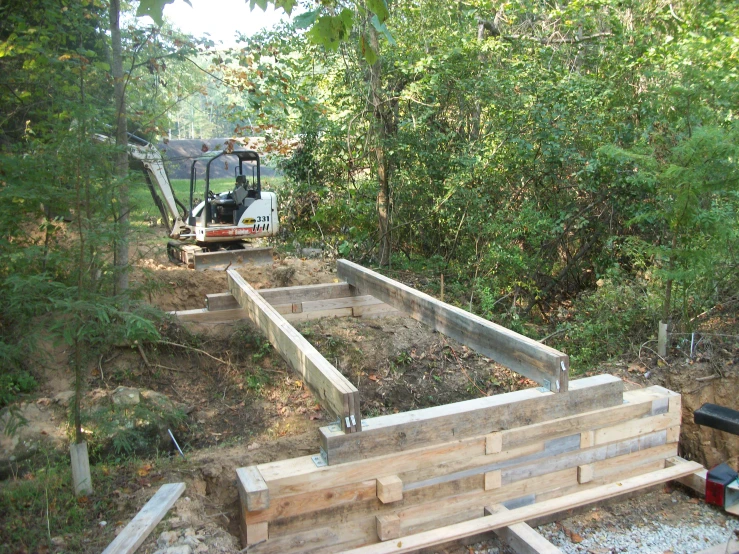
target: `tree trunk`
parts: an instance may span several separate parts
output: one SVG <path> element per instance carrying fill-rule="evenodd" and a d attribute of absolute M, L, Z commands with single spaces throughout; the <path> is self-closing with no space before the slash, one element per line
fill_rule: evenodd
<path fill-rule="evenodd" d="M 377 172 L 379 189 L 377 199 L 378 226 L 379 240 L 379 264 L 384 267 L 390 265 L 391 243 L 389 229 L 390 197 L 390 187 L 391 165 L 386 155 L 385 144 L 387 136 L 388 117 L 387 108 L 383 103 L 382 96 L 382 72 L 381 61 L 379 57 L 379 42 L 377 32 L 373 26 L 368 23 L 370 47 L 378 54 L 378 58 L 370 68 L 370 98 L 374 115 L 374 132 L 375 144 L 374 151 L 377 164 Z"/>
<path fill-rule="evenodd" d="M 668 323 L 670 319 L 672 290 L 673 286 L 673 279 L 671 274 L 666 281 L 662 320 L 666 323 Z M 674 272 L 675 262 L 675 253 L 677 246 L 677 236 L 673 234 L 671 245 L 671 252 L 669 257 L 668 266 L 670 272 Z"/>
<path fill-rule="evenodd" d="M 116 109 L 115 142 L 120 151 L 116 153 L 115 166 L 115 174 L 119 180 L 117 212 L 117 233 L 115 249 L 115 266 L 116 272 L 115 293 L 120 294 L 128 290 L 129 236 L 129 194 L 126 180 L 128 172 L 127 131 L 127 122 L 125 96 L 125 80 L 123 71 L 122 46 L 120 28 L 120 0 L 111 0 L 109 10 L 111 34 L 111 70 L 114 81 L 114 97 Z"/>

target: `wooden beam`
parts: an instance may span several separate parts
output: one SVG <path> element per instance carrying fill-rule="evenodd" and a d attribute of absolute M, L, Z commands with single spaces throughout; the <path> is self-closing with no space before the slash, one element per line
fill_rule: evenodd
<path fill-rule="evenodd" d="M 518 554 L 561 554 L 561 550 L 546 539 L 527 524 L 524 521 L 510 526 L 498 528 L 494 531 L 497 536 Z M 498 505 L 485 508 L 485 515 L 492 515 L 497 513 L 510 511 L 502 505 Z"/>
<path fill-rule="evenodd" d="M 104 551 L 103 554 L 131 554 L 140 546 L 183 492 L 185 488 L 185 483 L 173 483 L 163 485 Z"/>
<path fill-rule="evenodd" d="M 249 511 L 259 511 L 267 509 L 270 505 L 268 488 L 261 474 L 256 466 L 251 466 L 236 469 L 237 483 L 243 508 Z"/>
<path fill-rule="evenodd" d="M 696 472 L 676 480 L 680 483 L 693 490 L 701 496 L 705 496 L 707 476 L 707 469 L 702 467 Z M 667 458 L 665 462 L 667 467 L 673 466 L 679 464 L 686 463 L 688 461 L 678 456 Z"/>
<path fill-rule="evenodd" d="M 357 289 L 344 282 L 339 283 L 321 284 L 301 286 L 273 288 L 269 289 L 259 289 L 257 292 L 269 303 L 273 305 L 299 303 L 310 301 L 327 300 L 337 298 L 349 297 L 358 295 Z"/>
<path fill-rule="evenodd" d="M 361 430 L 361 420 L 358 393 L 357 389 L 331 364 L 281 315 L 271 306 L 234 270 L 227 270 L 230 291 L 255 325 L 261 329 L 275 349 L 302 378 L 318 397 L 326 409 L 339 418 L 343 429 L 353 432 Z"/>
<path fill-rule="evenodd" d="M 206 308 L 204 309 L 197 309 L 168 312 L 182 322 L 199 323 L 227 323 L 245 320 L 249 318 L 248 314 L 245 310 L 239 309 L 222 309 L 211 311 Z"/>
<path fill-rule="evenodd" d="M 362 434 L 347 435 L 331 427 L 321 427 L 320 432 L 321 446 L 327 454 L 329 465 L 333 465 L 447 442 L 486 433 L 493 433 L 527 424 L 542 422 L 620 405 L 623 401 L 623 382 L 617 377 L 605 374 L 572 381 L 569 393 L 556 394 L 535 389 L 529 389 L 435 407 L 377 417 L 365 420 Z"/>
<path fill-rule="evenodd" d="M 354 554 L 383 554 L 413 552 L 423 548 L 427 548 L 523 522 L 530 519 L 571 509 L 631 492 L 688 475 L 700 469 L 700 464 L 689 462 L 682 464 L 585 490 L 561 497 L 540 502 L 511 510 L 413 535 L 402 537 L 396 540 L 361 547 L 347 552 Z"/>
<path fill-rule="evenodd" d="M 515 371 L 543 385 L 549 383 L 548 388 L 554 393 L 566 392 L 568 388 L 569 359 L 566 354 L 454 306 L 445 303 L 382 275 L 345 260 L 337 260 L 338 276 L 359 289 L 362 294 L 369 294 L 465 345 Z"/>
<path fill-rule="evenodd" d="M 205 306 L 207 310 L 212 311 L 232 309 L 240 309 L 239 304 L 230 292 L 223 292 L 225 293 L 206 294 L 205 301 Z"/>

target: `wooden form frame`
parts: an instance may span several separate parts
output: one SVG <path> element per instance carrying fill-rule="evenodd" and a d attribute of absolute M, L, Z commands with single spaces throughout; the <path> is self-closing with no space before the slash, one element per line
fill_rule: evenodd
<path fill-rule="evenodd" d="M 260 494 L 268 493 L 268 508 L 249 511 L 247 501 L 250 484 L 241 483 L 242 522 L 246 537 L 259 537 L 259 545 L 247 539 L 251 552 L 290 554 L 294 552 L 336 552 L 358 547 L 380 552 L 406 551 L 405 546 L 416 543 L 412 536 L 475 520 L 474 533 L 501 527 L 550 513 L 548 505 L 563 509 L 610 496 L 634 476 L 644 477 L 633 482 L 636 488 L 696 472 L 695 464 L 665 470 L 665 460 L 676 455 L 681 413 L 680 396 L 659 386 L 623 393 L 623 401 L 609 407 L 579 412 L 533 423 L 523 421 L 491 434 L 483 425 L 480 434 L 401 452 L 318 468 L 310 456 L 255 466 Z M 501 503 L 511 512 L 484 520 L 484 509 Z M 438 534 L 445 541 L 468 536 L 454 527 Z M 402 550 L 395 550 L 397 542 L 404 545 Z M 550 395 L 561 399 L 567 395 Z"/>
<path fill-rule="evenodd" d="M 249 318 L 266 333 L 273 346 L 321 400 L 325 408 L 339 419 L 338 431 L 344 434 L 362 430 L 359 392 L 351 383 L 292 327 L 289 323 L 329 316 L 358 316 L 387 315 L 403 312 L 514 370 L 544 385 L 545 389 L 557 394 L 567 393 L 569 386 L 569 358 L 563 353 L 455 307 L 345 260 L 338 260 L 338 275 L 346 282 L 308 287 L 286 287 L 256 292 L 234 269 L 227 270 L 230 293 L 213 294 L 206 297 L 206 308 L 174 313 L 180 320 L 204 323 L 213 323 Z M 322 432 L 325 453 L 332 449 L 329 443 L 339 445 L 340 437 Z M 357 450 L 363 455 L 376 455 L 371 448 L 364 447 Z M 388 429 L 380 432 L 376 429 L 372 436 L 391 435 L 393 431 Z M 363 445 L 371 443 L 369 436 Z"/>
<path fill-rule="evenodd" d="M 346 260 L 337 260 L 337 272 L 339 277 L 360 290 L 362 294 L 369 294 L 421 322 L 509 368 L 557 393 L 568 391 L 569 358 L 566 354 L 459 308 L 445 303 L 405 285 Z"/>

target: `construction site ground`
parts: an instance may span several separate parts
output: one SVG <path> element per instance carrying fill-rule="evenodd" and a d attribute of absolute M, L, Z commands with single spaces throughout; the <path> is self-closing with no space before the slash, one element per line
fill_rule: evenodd
<path fill-rule="evenodd" d="M 234 474 L 237 467 L 318 453 L 319 446 L 317 428 L 332 423 L 315 399 L 249 322 L 183 327 L 172 321 L 161 330 L 168 345 L 145 349 L 119 348 L 90 368 L 86 398 L 105 396 L 119 385 L 162 393 L 189 414 L 177 437 L 187 458 L 180 457 L 173 448 L 126 461 L 129 467 L 116 478 L 111 511 L 98 514 L 82 537 L 52 536 L 53 552 L 100 552 L 161 484 L 184 480 L 188 489 L 138 552 L 151 553 L 189 544 L 190 552 L 239 553 L 238 497 Z M 484 359 L 463 346 L 405 316 L 370 319 L 327 319 L 297 324 L 296 328 L 360 390 L 364 418 L 532 387 L 536 384 Z M 683 394 L 684 423 L 680 453 L 709 467 L 724 460 L 737 467 L 739 438 L 694 426 L 691 412 L 705 402 L 733 405 L 739 396 L 739 345 L 717 347 L 694 360 L 670 356 L 666 365 L 646 349 L 640 357 L 585 371 L 583 375 L 605 372 L 624 378 L 628 388 L 658 384 Z M 587 510 L 567 520 L 545 526 L 540 531 L 572 552 L 683 552 L 666 541 L 663 549 L 590 546 L 589 539 L 599 533 L 629 533 L 640 527 L 664 523 L 685 529 L 704 524 L 730 535 L 739 525 L 737 518 L 726 515 L 681 490 L 669 486 L 627 501 Z M 170 264 L 160 243 L 146 241 L 138 245 L 134 280 L 147 275 L 156 285 L 149 290 L 149 302 L 166 311 L 204 307 L 204 295 L 228 290 L 224 272 L 197 272 Z M 47 343 L 44 361 L 36 369 L 41 388 L 21 406 L 28 423 L 17 440 L 42 439 L 61 448 L 67 439 L 64 398 L 73 387 L 64 349 Z M 255 289 L 336 282 L 334 261 L 288 256 L 272 265 L 238 270 Z M 445 552 L 508 552 L 504 546 L 494 542 L 447 548 Z M 736 334 L 739 324 L 723 319 L 721 331 Z M 8 479 L 25 478 L 22 463 Z M 22 546 L 8 546 L 0 552 L 25 552 Z M 719 542 L 706 533 L 705 548 Z M 423 285 L 406 278 L 410 285 L 423 290 Z M 0 509 L 0 528 L 6 525 Z"/>

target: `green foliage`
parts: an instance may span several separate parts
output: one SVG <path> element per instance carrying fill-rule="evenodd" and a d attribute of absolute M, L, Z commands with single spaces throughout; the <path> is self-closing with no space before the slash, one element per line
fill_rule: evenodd
<path fill-rule="evenodd" d="M 568 307 L 562 309 L 559 316 L 561 320 L 557 330 L 561 331 L 549 343 L 570 355 L 572 371 L 577 375 L 592 370 L 597 363 L 627 355 L 638 355 L 639 346 L 654 336 L 661 305 L 661 293 L 655 283 L 641 279 L 631 280 L 619 270 L 613 270 L 607 277 L 600 279 L 596 290 L 582 294 Z"/>
<path fill-rule="evenodd" d="M 122 460 L 134 456 L 150 456 L 162 450 L 169 451 L 171 442 L 166 429 L 179 430 L 186 418 L 185 413 L 168 402 L 162 403 L 143 401 L 133 406 L 117 407 L 108 402 L 82 414 L 82 423 L 91 458 L 98 460 Z"/>

